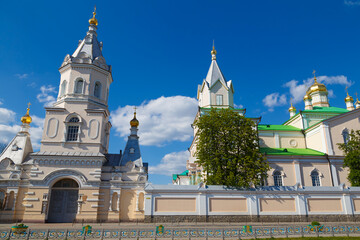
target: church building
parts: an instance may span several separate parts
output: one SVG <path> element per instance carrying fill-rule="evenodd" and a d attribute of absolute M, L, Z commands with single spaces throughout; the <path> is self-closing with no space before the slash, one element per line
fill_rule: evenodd
<path fill-rule="evenodd" d="M 32 121 L 28 108 L 26 113 L 21 119 L 21 129 L 4 150 L 0 156 L 0 222 L 20 222 L 106 222 L 132 221 L 144 218 L 144 187 L 148 177 L 147 163 L 142 162 L 137 132 L 139 123 L 134 112 L 134 117 L 130 122 L 130 134 L 124 151 L 116 154 L 108 153 L 111 124 L 109 120 L 110 114 L 108 107 L 109 90 L 113 80 L 110 66 L 102 54 L 103 43 L 98 41 L 96 11 L 89 21 L 89 27 L 84 39 L 80 40 L 74 53 L 66 56 L 60 68 L 59 94 L 53 106 L 45 108 L 46 112 L 40 151 L 33 152 L 29 130 Z"/>

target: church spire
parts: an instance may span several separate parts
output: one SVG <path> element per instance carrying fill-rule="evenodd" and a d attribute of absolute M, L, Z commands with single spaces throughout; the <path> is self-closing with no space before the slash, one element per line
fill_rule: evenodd
<path fill-rule="evenodd" d="M 213 41 L 213 45 L 211 53 L 212 57 L 212 60 L 216 60 L 217 51 L 216 50 L 214 44 L 214 39 Z"/>

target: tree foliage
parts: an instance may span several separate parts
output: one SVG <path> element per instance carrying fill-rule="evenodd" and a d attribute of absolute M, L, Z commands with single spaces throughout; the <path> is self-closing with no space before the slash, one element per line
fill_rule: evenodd
<path fill-rule="evenodd" d="M 240 187 L 247 188 L 253 185 L 257 186 L 262 184 L 264 179 L 266 179 L 269 166 L 264 156 L 260 151 L 258 141 L 258 135 L 253 121 L 244 117 L 229 109 L 211 109 L 211 111 L 199 118 L 195 123 L 197 130 L 197 135 L 196 156 L 198 165 L 202 167 L 206 175 L 206 183 L 210 185 L 225 185 L 229 187 Z"/>
<path fill-rule="evenodd" d="M 355 131 L 351 130 L 348 137 L 347 142 L 348 143 L 342 143 L 338 144 L 340 149 L 344 152 L 345 156 L 344 161 L 344 167 L 348 167 L 349 168 L 349 172 L 348 179 L 352 186 L 360 186 L 360 130 Z"/>

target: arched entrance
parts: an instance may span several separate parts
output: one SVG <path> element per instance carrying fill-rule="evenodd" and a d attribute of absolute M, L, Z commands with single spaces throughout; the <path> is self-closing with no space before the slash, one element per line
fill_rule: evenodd
<path fill-rule="evenodd" d="M 68 222 L 70 223 L 74 221 L 76 217 L 78 205 L 78 197 L 79 187 L 76 181 L 69 179 L 63 179 L 58 181 L 52 186 L 48 213 L 48 217 L 47 222 L 62 223 Z"/>

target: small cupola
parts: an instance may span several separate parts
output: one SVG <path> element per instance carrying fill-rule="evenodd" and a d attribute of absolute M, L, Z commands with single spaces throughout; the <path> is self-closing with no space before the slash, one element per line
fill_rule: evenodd
<path fill-rule="evenodd" d="M 345 99 L 346 109 L 350 111 L 354 110 L 355 109 L 354 106 L 354 102 L 353 98 L 349 95 L 347 88 L 348 90 L 348 87 L 346 87 L 347 97 Z"/>

